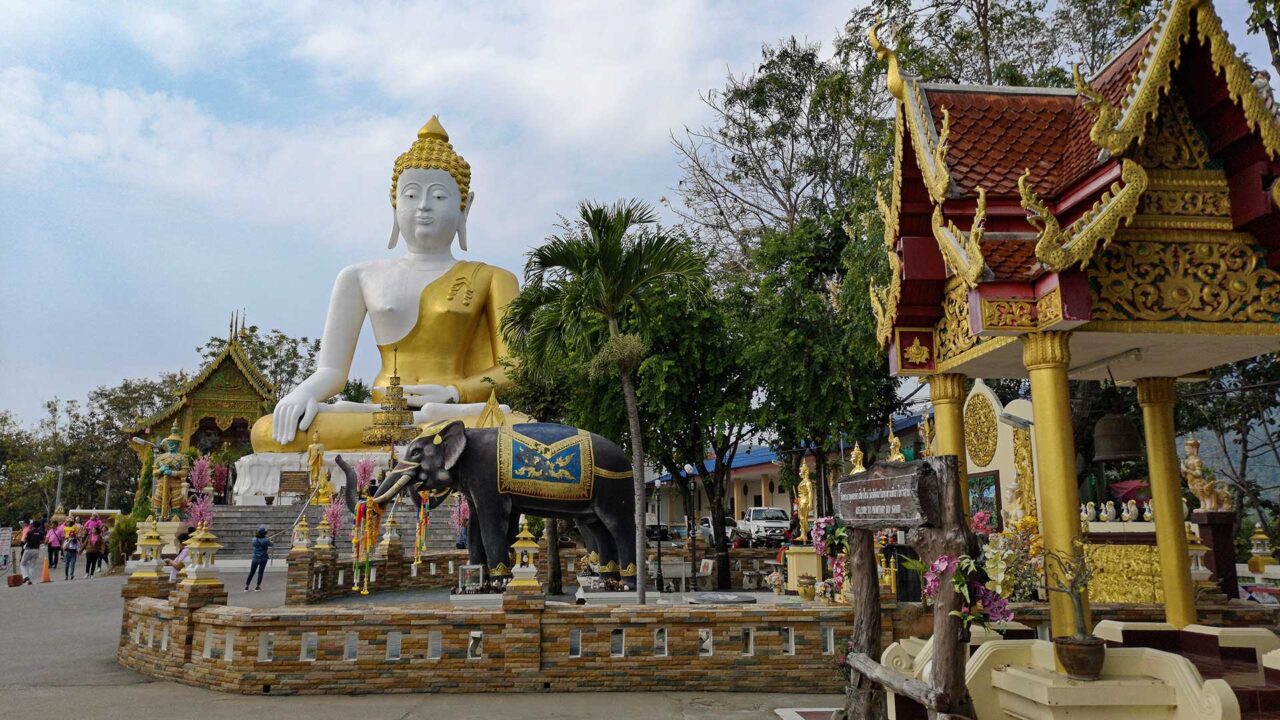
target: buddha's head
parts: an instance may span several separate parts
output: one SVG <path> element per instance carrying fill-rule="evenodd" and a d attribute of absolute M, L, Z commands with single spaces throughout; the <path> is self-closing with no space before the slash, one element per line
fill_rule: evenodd
<path fill-rule="evenodd" d="M 461 249 L 466 250 L 466 221 L 475 196 L 469 189 L 471 172 L 468 163 L 454 151 L 448 140 L 448 135 L 434 115 L 419 132 L 417 141 L 397 159 L 393 171 L 391 193 L 394 221 L 389 247 L 393 247 L 401 235 L 412 250 L 421 252 L 438 251 L 448 248 L 456 234 Z"/>

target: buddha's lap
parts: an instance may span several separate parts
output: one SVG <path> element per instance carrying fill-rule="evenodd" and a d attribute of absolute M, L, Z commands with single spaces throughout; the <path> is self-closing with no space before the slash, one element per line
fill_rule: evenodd
<path fill-rule="evenodd" d="M 306 452 L 312 441 L 312 433 L 319 433 L 319 442 L 325 446 L 326 451 L 367 451 L 374 449 L 362 442 L 363 431 L 373 425 L 374 417 L 372 412 L 337 411 L 333 412 L 319 412 L 305 431 L 299 430 L 292 441 L 283 445 L 275 441 L 273 434 L 273 417 L 269 415 L 262 416 L 255 422 L 251 431 L 251 442 L 254 453 Z M 454 418 L 463 421 L 466 426 L 473 427 L 478 423 L 484 403 L 453 404 L 431 403 L 422 411 L 415 412 L 415 422 L 419 423 Z M 520 422 L 528 420 L 523 414 L 515 413 L 509 416 L 512 421 Z"/>

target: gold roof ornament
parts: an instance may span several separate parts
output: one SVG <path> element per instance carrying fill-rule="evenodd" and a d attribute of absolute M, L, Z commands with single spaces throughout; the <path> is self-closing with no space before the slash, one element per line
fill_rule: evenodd
<path fill-rule="evenodd" d="M 409 149 L 398 157 L 395 163 L 390 194 L 393 207 L 396 203 L 399 176 L 405 169 L 438 169 L 449 173 L 457 184 L 460 192 L 462 209 L 465 209 L 468 195 L 471 176 L 471 168 L 464 158 L 456 153 L 449 141 L 449 136 L 439 121 L 438 116 L 433 115 L 430 119 L 418 132 L 417 139 Z"/>
<path fill-rule="evenodd" d="M 496 398 L 496 391 L 491 390 L 490 396 L 478 418 L 475 427 L 480 428 L 486 428 L 499 427 L 506 424 L 506 418 Z"/>
<path fill-rule="evenodd" d="M 888 64 L 886 79 L 886 86 L 891 95 L 902 101 L 905 95 L 905 84 L 901 74 L 898 60 L 894 51 L 883 44 L 878 36 L 878 32 L 884 24 L 883 19 L 879 18 L 868 31 L 868 38 L 872 48 L 879 59 L 886 60 Z"/>

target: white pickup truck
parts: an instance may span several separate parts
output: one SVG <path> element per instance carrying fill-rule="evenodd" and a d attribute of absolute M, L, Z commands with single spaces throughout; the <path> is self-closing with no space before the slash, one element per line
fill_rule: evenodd
<path fill-rule="evenodd" d="M 785 510 L 771 507 L 750 507 L 744 513 L 744 518 L 738 524 L 738 534 L 747 537 L 753 541 L 782 541 L 785 532 L 790 528 L 790 519 Z"/>

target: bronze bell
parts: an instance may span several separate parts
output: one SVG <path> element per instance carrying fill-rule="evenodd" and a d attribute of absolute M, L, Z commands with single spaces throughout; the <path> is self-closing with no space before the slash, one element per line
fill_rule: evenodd
<path fill-rule="evenodd" d="M 1098 420 L 1094 429 L 1094 460 L 1106 462 L 1140 460 L 1144 455 L 1136 424 L 1130 419 L 1119 413 L 1108 413 Z"/>

